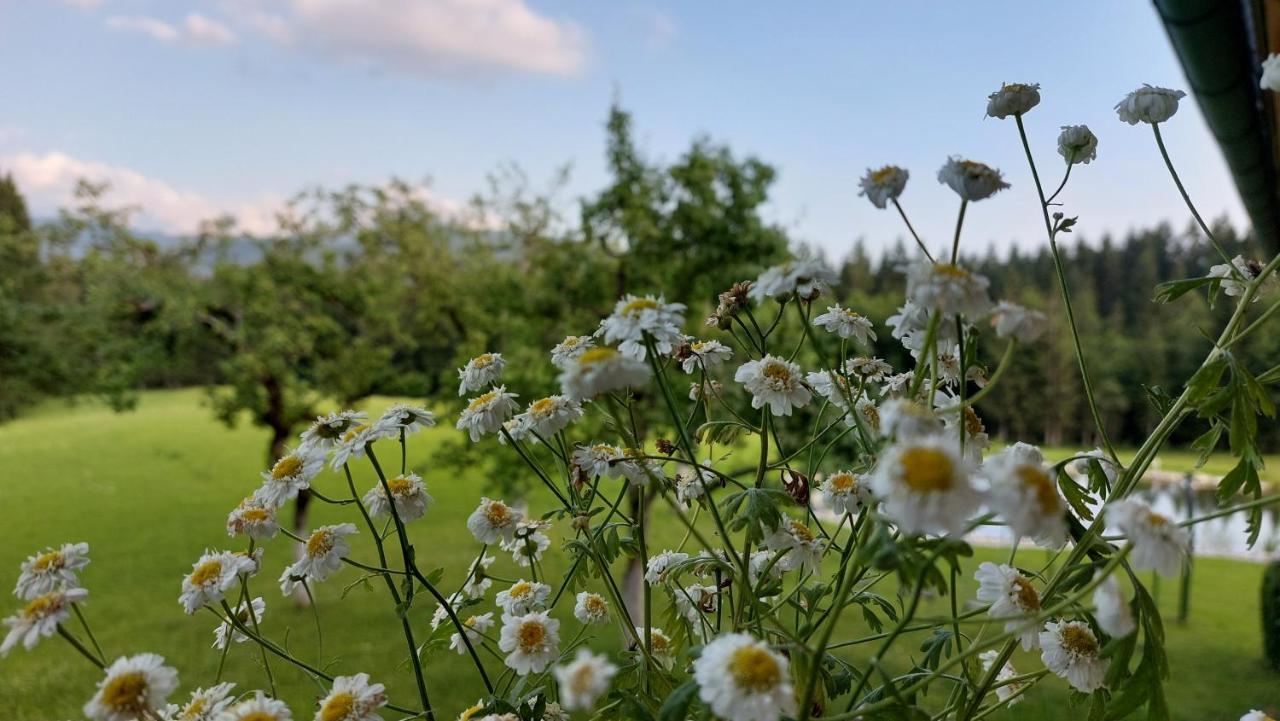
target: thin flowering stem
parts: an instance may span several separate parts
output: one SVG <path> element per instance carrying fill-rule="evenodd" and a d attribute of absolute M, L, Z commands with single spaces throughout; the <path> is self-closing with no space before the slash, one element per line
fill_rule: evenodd
<path fill-rule="evenodd" d="M 1158 123 L 1150 123 L 1153 131 L 1159 150 L 1167 168 L 1179 192 L 1198 225 L 1216 251 L 1226 264 L 1228 268 L 1237 278 L 1241 278 L 1241 274 L 1233 265 L 1230 257 L 1222 247 L 1195 207 L 1179 176 L 1174 167 L 1164 142 Z"/>
<path fill-rule="evenodd" d="M 962 228 L 968 203 L 968 199 L 962 198 L 955 229 L 951 255 L 950 262 L 953 265 L 957 264 L 959 259 L 958 255 Z"/>
<path fill-rule="evenodd" d="M 215 676 L 215 684 L 220 683 L 225 669 L 225 663 L 229 654 L 229 650 L 233 642 L 232 636 L 233 630 L 231 626 L 227 626 L 227 632 L 224 638 L 219 658 L 219 662 L 217 668 Z"/>
<path fill-rule="evenodd" d="M 1065 187 L 1070 176 L 1074 163 L 1070 161 L 1068 161 L 1064 176 L 1058 187 L 1045 201 L 1045 205 L 1051 205 L 1055 199 Z M 1073 160 L 1076 151 L 1072 150 L 1072 158 Z"/>
<path fill-rule="evenodd" d="M 87 647 L 64 628 L 62 624 L 57 624 L 57 631 L 69 644 L 92 663 L 100 670 L 106 667 L 105 659 L 95 656 Z"/>
<path fill-rule="evenodd" d="M 105 660 L 106 656 L 103 652 L 88 622 L 78 604 L 73 602 L 71 605 L 72 609 L 99 658 Z"/>
<path fill-rule="evenodd" d="M 1091 376 L 1080 339 L 1064 265 L 1056 240 L 1056 235 L 1049 216 L 1048 206 L 1039 177 L 1021 115 L 1017 114 L 1015 118 L 1017 130 L 1030 168 L 1039 199 L 1043 218 L 1064 304 L 1065 312 L 1071 332 L 1076 356 L 1088 405 L 1103 446 L 1112 459 L 1116 457 L 1116 452 L 1105 426 L 1096 399 Z"/>
<path fill-rule="evenodd" d="M 313 618 L 317 634 L 317 656 L 322 659 L 324 658 L 323 645 L 323 633 L 322 626 L 316 601 L 308 583 L 304 577 L 301 582 L 313 614 Z M 250 615 L 255 615 L 252 610 L 250 606 Z"/>
<path fill-rule="evenodd" d="M 927 259 L 931 262 L 936 262 L 934 258 L 912 225 L 896 197 L 890 200 L 898 212 L 916 243 Z"/>

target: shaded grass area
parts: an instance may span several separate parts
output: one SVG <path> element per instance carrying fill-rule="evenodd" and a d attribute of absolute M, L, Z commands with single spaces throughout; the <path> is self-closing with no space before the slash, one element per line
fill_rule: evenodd
<path fill-rule="evenodd" d="M 210 647 L 215 619 L 207 613 L 187 617 L 176 602 L 182 577 L 204 548 L 238 547 L 224 532 L 225 513 L 256 486 L 266 444 L 260 431 L 247 426 L 229 430 L 213 421 L 198 391 L 145 393 L 138 412 L 119 415 L 98 406 L 50 407 L 0 428 L 4 542 L 0 547 L 0 585 L 10 589 L 22 558 L 42 547 L 67 541 L 89 541 L 93 561 L 83 575 L 91 594 L 86 611 L 109 658 L 144 651 L 161 653 L 182 672 L 182 693 L 213 682 L 220 655 Z M 1176 587 L 1167 581 L 1158 593 L 1166 613 L 1172 676 L 1167 692 L 1175 719 L 1235 719 L 1248 708 L 1280 709 L 1280 678 L 1262 663 L 1258 614 L 1261 565 L 1202 558 L 1196 562 L 1190 621 L 1175 624 Z M 281 595 L 275 580 L 291 558 L 290 543 L 282 537 L 267 545 L 264 572 L 254 580 L 253 592 L 268 601 L 264 632 L 302 657 L 336 675 L 366 671 L 387 685 L 394 702 L 417 705 L 403 638 L 381 581 L 359 585 L 360 572 L 350 568 L 315 588 L 324 635 L 321 655 L 311 610 L 299 609 Z M 479 474 L 432 469 L 427 459 L 432 440 L 456 432 L 447 426 L 417 436 L 410 447 L 408 465 L 425 477 L 437 504 L 410 528 L 423 570 L 443 567 L 442 591 L 455 591 L 479 548 L 465 528 L 465 519 L 487 486 Z M 98 678 L 97 671 L 57 638 L 45 640 L 32 653 L 19 649 L 0 661 L 0 692 L 6 720 L 29 721 L 76 717 Z M 483 692 L 467 659 L 442 648 L 426 656 L 427 684 L 439 719 L 452 719 Z M 991 718 L 1083 719 L 1088 710 L 1069 706 L 1065 682 L 1053 679 L 1038 686 L 1021 705 Z M 321 690 L 303 673 L 273 659 L 279 695 L 293 706 L 296 718 L 310 718 Z M 233 646 L 223 676 L 245 688 L 266 686 L 266 678 L 253 645 Z M 652 550 L 677 544 L 684 533 L 664 506 L 655 506 Z M 428 634 L 433 604 L 424 598 L 408 612 L 421 642 Z M 836 640 L 861 637 L 872 633 L 854 609 L 844 619 Z M 358 518 L 349 510 L 318 506 L 312 525 Z M 325 494 L 346 497 L 345 480 L 327 471 L 316 484 Z M 892 667 L 903 668 L 924 637 L 906 636 Z M 571 617 L 571 594 L 556 608 L 568 639 L 579 627 Z M 522 575 L 506 554 L 498 553 L 493 573 L 509 579 Z M 556 580 L 566 572 L 562 554 L 553 549 L 545 573 Z M 374 562 L 372 546 L 363 532 L 354 542 L 358 560 Z M 617 647 L 617 626 L 608 626 L 591 645 Z M 1041 551 L 1024 551 L 1018 563 L 1037 569 L 1046 561 Z M 969 574 L 980 560 L 1004 559 L 1008 550 L 979 549 Z M 366 464 L 358 466 L 360 493 L 374 482 Z M 1024 672 L 1040 667 L 1037 658 L 1021 655 L 1014 660 Z M 551 508 L 536 491 L 530 498 L 534 513 Z M 501 677 L 501 661 L 486 657 L 491 675 Z M 876 590 L 892 597 L 897 583 L 888 580 Z M 969 577 L 963 585 L 964 598 L 971 598 L 976 585 Z M 567 536 L 565 527 L 555 528 L 553 544 Z M 857 646 L 856 658 L 876 644 Z M 481 610 L 490 610 L 495 585 Z M 9 596 L 5 616 L 17 602 Z M 943 612 L 932 603 L 925 613 Z"/>

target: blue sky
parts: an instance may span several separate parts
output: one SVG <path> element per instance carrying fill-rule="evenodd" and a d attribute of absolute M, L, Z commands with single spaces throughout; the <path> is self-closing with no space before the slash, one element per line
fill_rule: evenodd
<path fill-rule="evenodd" d="M 899 219 L 856 196 L 858 178 L 867 166 L 893 162 L 912 172 L 903 203 L 931 245 L 949 238 L 958 200 L 933 177 L 948 154 L 961 154 L 1002 168 L 1013 188 L 969 209 L 965 246 L 1038 247 L 1044 240 L 1034 192 L 1012 121 L 984 119 L 985 97 L 1003 81 L 1040 82 L 1044 101 L 1026 118 L 1039 164 L 1055 182 L 1063 167 L 1055 143 L 1059 125 L 1086 123 L 1100 136 L 1099 159 L 1075 172 L 1064 198 L 1086 238 L 1170 219 L 1180 228 L 1190 219 L 1159 159 L 1149 128 L 1121 124 L 1111 108 L 1141 82 L 1185 89 L 1185 81 L 1149 3 L 1089 0 L 1066 3 L 858 3 L 564 2 L 547 0 L 48 0 L 0 0 L 0 58 L 7 100 L 0 111 L 0 171 L 13 171 L 37 212 L 48 213 L 66 201 L 74 176 L 112 180 L 117 203 L 141 205 L 138 226 L 180 233 L 220 210 L 238 213 L 249 227 L 263 227 L 272 208 L 304 186 L 429 179 L 429 194 L 447 212 L 484 187 L 485 177 L 501 164 L 515 161 L 538 183 L 566 162 L 573 169 L 564 204 L 604 183 L 602 122 L 615 94 L 634 113 L 641 146 L 653 158 L 673 160 L 701 133 L 774 164 L 780 176 L 768 213 L 797 239 L 841 255 L 858 236 L 877 249 L 903 236 Z M 1177 165 L 1205 215 L 1245 220 L 1228 174 L 1192 100 L 1164 128 Z"/>

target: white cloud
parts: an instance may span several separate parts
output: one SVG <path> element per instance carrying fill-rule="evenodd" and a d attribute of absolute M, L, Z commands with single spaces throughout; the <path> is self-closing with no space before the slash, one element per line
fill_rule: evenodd
<path fill-rule="evenodd" d="M 141 33 L 163 43 L 175 43 L 190 46 L 215 46 L 230 45 L 237 42 L 237 37 L 233 31 L 224 24 L 200 14 L 190 13 L 181 24 L 175 25 L 149 16 L 111 16 L 106 21 L 106 25 L 113 30 Z"/>
<path fill-rule="evenodd" d="M 233 202 L 219 202 L 195 192 L 180 189 L 127 168 L 77 159 L 60 152 L 50 152 L 42 155 L 23 153 L 0 158 L 0 168 L 12 173 L 20 190 L 38 214 L 51 214 L 59 208 L 74 205 L 74 190 L 78 180 L 109 183 L 110 188 L 104 200 L 109 207 L 125 206 L 135 208 L 134 224 L 140 228 L 178 234 L 193 233 L 203 221 L 229 214 L 236 217 L 240 228 L 252 233 L 268 233 L 275 227 L 274 213 L 283 203 L 273 199 Z"/>
<path fill-rule="evenodd" d="M 274 0 L 274 10 L 263 10 L 264 3 L 247 0 L 225 0 L 229 15 L 278 44 L 304 49 L 363 65 L 394 70 L 427 78 L 509 72 L 565 76 L 578 73 L 586 63 L 585 33 L 574 23 L 541 16 L 519 0 Z"/>

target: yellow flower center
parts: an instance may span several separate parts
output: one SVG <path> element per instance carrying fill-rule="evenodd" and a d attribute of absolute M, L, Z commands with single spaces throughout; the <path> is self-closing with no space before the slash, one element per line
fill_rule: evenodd
<path fill-rule="evenodd" d="M 464 621 L 464 625 L 468 627 L 474 627 L 477 622 L 477 617 L 473 615 L 469 617 Z"/>
<path fill-rule="evenodd" d="M 897 170 L 896 166 L 885 166 L 872 172 L 871 177 L 872 181 L 876 183 L 883 183 L 889 181 L 894 175 Z"/>
<path fill-rule="evenodd" d="M 238 721 L 279 721 L 278 717 L 265 711 L 254 711 L 238 717 Z"/>
<path fill-rule="evenodd" d="M 388 486 L 393 495 L 404 496 L 412 492 L 414 485 L 411 480 L 403 476 L 396 476 L 388 481 Z"/>
<path fill-rule="evenodd" d="M 196 586 L 203 586 L 212 582 L 218 579 L 222 572 L 222 565 L 220 560 L 216 559 L 211 559 L 199 564 L 192 572 L 190 578 L 190 582 Z"/>
<path fill-rule="evenodd" d="M 969 406 L 964 406 L 964 420 L 966 432 L 969 437 L 975 437 L 985 431 L 984 425 L 974 409 Z"/>
<path fill-rule="evenodd" d="M 529 408 L 529 412 L 536 416 L 540 416 L 548 414 L 554 410 L 556 405 L 555 399 L 549 397 L 536 400 Z"/>
<path fill-rule="evenodd" d="M 1021 608 L 1027 611 L 1038 611 L 1041 607 L 1041 603 L 1038 594 L 1032 585 L 1024 579 L 1020 577 L 1014 580 L 1012 584 L 1014 588 L 1016 597 Z"/>
<path fill-rule="evenodd" d="M 148 683 L 145 674 L 140 671 L 132 671 L 113 677 L 106 682 L 101 691 L 102 704 L 117 713 L 141 716 L 148 710 L 145 697 L 148 689 Z"/>
<path fill-rule="evenodd" d="M 34 569 L 38 571 L 46 571 L 55 570 L 61 568 L 64 562 L 61 552 L 56 550 L 51 550 L 39 555 L 34 562 Z"/>
<path fill-rule="evenodd" d="M 539 651 L 547 636 L 546 630 L 540 622 L 534 621 L 530 621 L 522 623 L 518 631 L 518 643 L 520 650 L 529 653 Z"/>
<path fill-rule="evenodd" d="M 587 611 L 592 614 L 600 614 L 605 613 L 607 609 L 605 602 L 601 596 L 592 594 L 586 597 L 584 601 L 584 606 Z"/>
<path fill-rule="evenodd" d="M 197 697 L 190 702 L 183 710 L 181 717 L 191 719 L 198 718 L 205 711 L 206 703 L 205 697 Z"/>
<path fill-rule="evenodd" d="M 484 516 L 487 522 L 493 526 L 504 526 L 509 522 L 510 518 L 508 507 L 500 501 L 490 501 L 485 507 L 484 512 Z"/>
<path fill-rule="evenodd" d="M 482 369 L 492 364 L 494 359 L 492 354 L 488 353 L 484 353 L 476 357 L 472 361 L 472 366 L 477 369 Z"/>
<path fill-rule="evenodd" d="M 509 597 L 514 598 L 523 598 L 531 594 L 533 590 L 533 587 L 531 583 L 524 581 L 520 581 L 512 586 L 508 593 Z"/>
<path fill-rule="evenodd" d="M 1096 640 L 1085 628 L 1075 625 L 1071 625 L 1063 628 L 1060 635 L 1062 644 L 1066 649 L 1078 655 L 1091 656 L 1096 655 L 1098 648 Z"/>
<path fill-rule="evenodd" d="M 478 703 L 466 709 L 459 716 L 458 721 L 470 721 L 474 715 L 482 711 L 485 707 L 483 703 Z"/>
<path fill-rule="evenodd" d="M 579 366 L 587 366 L 607 362 L 612 360 L 620 354 L 614 348 L 592 348 L 582 353 L 578 360 Z"/>
<path fill-rule="evenodd" d="M 631 301 L 624 306 L 621 312 L 624 315 L 632 316 L 637 315 L 646 310 L 656 310 L 662 306 L 656 300 L 648 298 L 638 298 Z"/>
<path fill-rule="evenodd" d="M 1157 528 L 1161 528 L 1169 524 L 1169 519 L 1165 516 L 1155 512 L 1149 512 L 1147 519 L 1150 526 Z"/>
<path fill-rule="evenodd" d="M 669 639 L 664 635 L 656 631 L 651 631 L 650 638 L 650 645 L 654 653 L 666 653 L 669 646 Z"/>
<path fill-rule="evenodd" d="M 26 604 L 22 611 L 22 615 L 27 618 L 36 618 L 44 616 L 61 608 L 63 604 L 63 597 L 60 591 L 53 591 L 36 597 Z"/>
<path fill-rule="evenodd" d="M 732 653 L 729 665 L 729 669 L 738 687 L 754 692 L 765 692 L 775 687 L 781 681 L 782 669 L 772 653 L 765 649 L 755 645 L 745 645 Z"/>
<path fill-rule="evenodd" d="M 260 523 L 269 520 L 271 515 L 269 511 L 262 507 L 253 506 L 243 509 L 240 514 L 240 517 L 243 522 L 254 523 Z"/>
<path fill-rule="evenodd" d="M 847 319 L 851 321 L 856 321 L 862 318 L 862 315 L 855 311 L 848 309 L 843 309 L 842 313 L 845 317 Z"/>
<path fill-rule="evenodd" d="M 814 540 L 814 533 L 805 524 L 798 521 L 792 520 L 790 526 L 791 535 L 799 540 L 807 543 Z"/>
<path fill-rule="evenodd" d="M 834 474 L 831 478 L 831 487 L 838 492 L 845 493 L 853 492 L 857 487 L 857 481 L 853 473 L 841 472 Z"/>
<path fill-rule="evenodd" d="M 332 550 L 333 546 L 333 539 L 331 534 L 327 531 L 317 531 L 310 536 L 306 544 L 307 554 L 311 557 L 316 557 L 326 554 Z"/>
<path fill-rule="evenodd" d="M 331 696 L 326 700 L 317 717 L 317 721 L 341 721 L 349 717 L 355 709 L 356 700 L 353 694 L 349 692 L 343 692 Z"/>
<path fill-rule="evenodd" d="M 344 434 L 341 439 L 343 443 L 352 443 L 358 436 L 370 427 L 366 424 L 358 424 L 353 426 Z"/>
<path fill-rule="evenodd" d="M 921 492 L 937 492 L 950 490 L 954 480 L 954 469 L 950 457 L 939 449 L 928 447 L 914 447 L 905 451 L 900 458 L 902 481 L 913 490 Z"/>
<path fill-rule="evenodd" d="M 468 411 L 474 411 L 488 404 L 498 397 L 499 391 L 495 389 L 487 392 L 471 400 L 467 408 Z"/>
<path fill-rule="evenodd" d="M 303 462 L 298 456 L 290 454 L 280 459 L 273 466 L 271 472 L 272 479 L 276 481 L 281 481 L 287 478 L 296 476 L 303 468 Z"/>
<path fill-rule="evenodd" d="M 574 671 L 569 682 L 570 689 L 577 695 L 586 695 L 590 690 L 596 675 L 594 667 L 588 664 L 583 664 Z"/>
<path fill-rule="evenodd" d="M 880 415 L 877 407 L 874 404 L 868 403 L 862 407 L 862 413 L 868 424 L 872 430 L 879 431 L 880 427 Z"/>
<path fill-rule="evenodd" d="M 793 377 L 791 371 L 784 365 L 780 363 L 769 363 L 763 368 L 762 372 L 765 377 L 777 383 L 788 386 L 792 383 Z"/>
<path fill-rule="evenodd" d="M 954 264 L 946 263 L 944 264 L 935 264 L 933 268 L 934 273 L 940 275 L 956 279 L 965 280 L 970 278 L 971 274 L 966 270 Z"/>
<path fill-rule="evenodd" d="M 1016 470 L 1016 474 L 1023 485 L 1033 490 L 1041 513 L 1046 516 L 1060 513 L 1061 503 L 1054 486 L 1047 473 L 1037 467 L 1029 465 L 1021 465 Z"/>
<path fill-rule="evenodd" d="M 565 350 L 570 350 L 579 346 L 582 342 L 582 337 L 576 336 L 569 336 L 564 339 L 561 345 Z"/>

